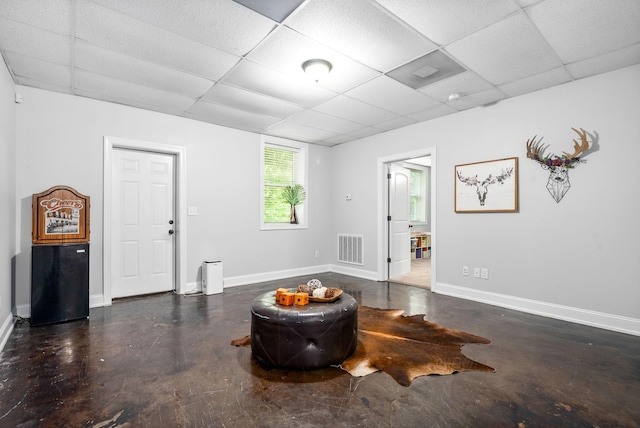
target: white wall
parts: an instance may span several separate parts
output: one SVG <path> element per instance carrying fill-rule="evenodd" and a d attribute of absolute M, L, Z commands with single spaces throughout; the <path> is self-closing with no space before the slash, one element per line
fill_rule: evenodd
<path fill-rule="evenodd" d="M 13 327 L 12 303 L 12 276 L 15 251 L 15 226 L 16 222 L 15 195 L 15 176 L 16 170 L 15 166 L 16 114 L 16 105 L 14 101 L 15 85 L 5 65 L 0 60 L 0 196 L 0 223 L 2 227 L 0 233 L 0 350 L 2 349 Z"/>
<path fill-rule="evenodd" d="M 435 240 L 437 275 L 434 291 L 633 333 L 640 334 L 640 281 L 638 272 L 640 232 L 640 200 L 636 176 L 640 159 L 640 64 L 628 68 L 567 84 L 338 146 L 333 148 L 333 232 L 363 233 L 366 241 L 364 272 L 376 271 L 378 259 L 387 255 L 377 254 L 378 202 L 376 198 L 377 159 L 436 146 L 436 188 L 437 206 Z M 519 158 L 520 209 L 518 213 L 455 214 L 453 207 L 454 165 L 515 156 Z M 571 151 L 575 135 L 570 127 L 582 127 L 597 138 L 596 150 L 586 156 L 587 163 L 579 165 L 570 172 L 571 188 L 560 203 L 556 203 L 546 190 L 548 172 L 526 157 L 525 142 L 535 135 L 542 136 L 553 152 Z M 488 281 L 462 276 L 462 265 L 488 268 L 490 273 Z M 339 197 L 350 192 L 354 199 L 348 204 Z"/>
<path fill-rule="evenodd" d="M 103 153 L 103 136 L 111 136 L 187 147 L 187 205 L 198 207 L 198 216 L 188 216 L 187 282 L 193 286 L 200 278 L 200 266 L 203 260 L 223 260 L 226 286 L 326 270 L 330 254 L 326 233 L 330 219 L 322 213 L 328 208 L 328 192 L 330 148 L 312 145 L 309 152 L 310 180 L 307 203 L 311 212 L 308 230 L 259 231 L 259 135 L 191 120 L 89 99 L 18 86 L 25 100 L 17 109 L 17 172 L 18 240 L 16 302 L 23 311 L 28 309 L 30 293 L 31 195 L 55 185 L 68 185 L 91 197 L 90 294 L 94 305 L 99 304 L 102 295 Z M 321 257 L 315 259 L 315 250 L 320 250 Z"/>

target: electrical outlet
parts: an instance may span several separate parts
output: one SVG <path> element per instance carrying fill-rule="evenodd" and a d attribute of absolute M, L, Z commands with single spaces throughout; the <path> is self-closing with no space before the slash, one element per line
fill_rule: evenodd
<path fill-rule="evenodd" d="M 197 206 L 188 206 L 188 215 L 190 216 L 194 216 L 198 215 L 198 210 Z"/>
<path fill-rule="evenodd" d="M 482 267 L 481 272 L 480 276 L 482 280 L 483 279 L 487 280 L 489 277 L 489 272 L 488 268 L 483 268 Z"/>
<path fill-rule="evenodd" d="M 478 267 L 474 267 L 473 270 L 473 277 L 476 278 L 480 278 L 480 268 Z"/>
<path fill-rule="evenodd" d="M 468 276 L 469 274 L 469 267 L 467 266 L 463 266 L 462 270 L 462 274 L 465 276 Z"/>
<path fill-rule="evenodd" d="M 319 258 L 320 256 L 320 252 L 321 251 L 317 250 L 315 252 L 315 258 Z"/>

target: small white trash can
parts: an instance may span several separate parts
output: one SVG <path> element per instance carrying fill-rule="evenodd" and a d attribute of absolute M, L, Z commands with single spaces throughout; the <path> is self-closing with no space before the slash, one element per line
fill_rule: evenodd
<path fill-rule="evenodd" d="M 202 290 L 203 294 L 208 295 L 222 293 L 223 291 L 223 265 L 222 261 L 204 261 L 202 265 Z"/>

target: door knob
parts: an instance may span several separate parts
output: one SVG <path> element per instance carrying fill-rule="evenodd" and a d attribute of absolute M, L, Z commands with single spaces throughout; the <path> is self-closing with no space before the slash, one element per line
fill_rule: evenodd
<path fill-rule="evenodd" d="M 171 225 L 175 223 L 174 222 L 173 220 L 169 220 L 169 222 L 167 222 Z"/>
<path fill-rule="evenodd" d="M 174 234 L 174 230 L 170 230 L 167 232 L 171 235 Z"/>

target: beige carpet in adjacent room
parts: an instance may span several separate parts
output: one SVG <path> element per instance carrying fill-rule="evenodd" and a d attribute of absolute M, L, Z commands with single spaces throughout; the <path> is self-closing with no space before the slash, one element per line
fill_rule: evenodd
<path fill-rule="evenodd" d="M 431 289 L 431 258 L 427 258 L 423 259 L 412 260 L 411 267 L 411 271 L 408 273 L 394 278 L 390 278 L 389 282 L 397 283 Z"/>

